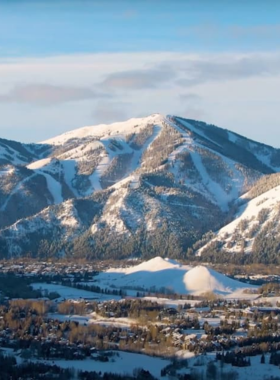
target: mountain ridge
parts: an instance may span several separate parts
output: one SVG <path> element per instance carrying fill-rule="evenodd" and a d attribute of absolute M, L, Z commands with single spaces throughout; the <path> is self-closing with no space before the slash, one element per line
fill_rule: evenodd
<path fill-rule="evenodd" d="M 280 232 L 280 172 L 269 176 L 262 177 L 252 188 L 249 192 L 240 197 L 237 204 L 237 209 L 232 222 L 224 226 L 219 230 L 215 232 L 214 236 L 209 241 L 196 251 L 196 255 L 200 256 L 204 259 L 215 261 L 215 257 L 219 256 L 220 260 L 235 261 L 236 257 L 241 258 L 243 262 L 250 263 L 255 261 L 265 263 L 279 263 Z"/>
<path fill-rule="evenodd" d="M 232 132 L 199 121 L 168 115 L 153 114 L 145 118 L 134 118 L 124 122 L 79 128 L 37 144 L 27 144 L 30 154 L 25 153 L 27 148 L 19 143 L 0 144 L 0 192 L 0 253 L 2 257 L 11 257 L 28 254 L 35 257 L 59 256 L 63 255 L 93 258 L 114 256 L 119 257 L 161 255 L 173 257 L 184 257 L 186 250 L 210 229 L 222 227 L 233 214 L 232 205 L 262 177 L 280 171 L 280 159 L 279 150 L 243 137 Z"/>

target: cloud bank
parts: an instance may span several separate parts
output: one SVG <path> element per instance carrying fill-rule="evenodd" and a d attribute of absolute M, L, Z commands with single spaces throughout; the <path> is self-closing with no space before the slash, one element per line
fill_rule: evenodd
<path fill-rule="evenodd" d="M 58 86 L 43 84 L 28 84 L 26 85 L 17 85 L 8 93 L 0 96 L 0 102 L 15 103 L 21 103 L 35 105 L 48 106 L 55 105 L 67 102 L 80 101 L 88 99 L 98 99 L 109 96 L 85 87 Z"/>
<path fill-rule="evenodd" d="M 280 137 L 279 93 L 280 79 L 280 52 L 270 53 L 261 52 L 248 54 L 234 53 L 191 54 L 167 52 L 163 53 L 136 53 L 111 53 L 54 57 L 30 59 L 6 59 L 0 62 L 0 81 L 1 85 L 0 104 L 0 137 L 13 138 L 15 134 L 18 140 L 31 141 L 24 131 L 33 126 L 38 140 L 44 140 L 57 134 L 74 128 L 106 122 L 120 121 L 127 118 L 159 112 L 165 114 L 175 114 L 187 117 L 200 119 L 240 133 L 257 140 L 273 145 Z"/>

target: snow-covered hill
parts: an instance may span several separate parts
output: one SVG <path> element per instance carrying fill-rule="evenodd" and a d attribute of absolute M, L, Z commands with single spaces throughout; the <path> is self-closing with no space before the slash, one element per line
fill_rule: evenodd
<path fill-rule="evenodd" d="M 239 205 L 232 222 L 221 228 L 209 242 L 197 251 L 198 255 L 206 256 L 209 251 L 221 252 L 233 255 L 240 254 L 250 254 L 248 258 L 249 263 L 253 255 L 260 256 L 258 261 L 267 262 L 273 258 L 268 255 L 274 255 L 277 259 L 280 240 L 280 174 L 276 173 L 268 176 L 262 177 L 250 191 L 242 196 L 238 201 Z"/>
<path fill-rule="evenodd" d="M 249 140 L 232 132 L 198 121 L 156 114 L 143 118 L 131 119 L 124 122 L 86 127 L 71 131 L 38 144 L 25 145 L 0 139 L 0 255 L 11 256 L 30 252 L 35 255 L 42 251 L 47 255 L 75 254 L 88 257 L 125 257 L 144 254 L 150 256 L 158 253 L 175 257 L 182 255 L 203 233 L 220 227 L 226 222 L 231 205 L 263 175 L 279 171 L 280 157 L 277 149 Z"/>
<path fill-rule="evenodd" d="M 160 257 L 156 257 L 150 260 L 129 268 L 115 268 L 99 274 L 96 278 L 96 282 L 103 286 L 108 286 L 113 285 L 114 287 L 141 290 L 146 290 L 167 291 L 174 292 L 178 294 L 193 294 L 197 295 L 209 292 L 213 292 L 222 295 L 228 295 L 234 292 L 236 294 L 247 288 L 251 288 L 250 285 L 239 282 L 213 270 L 204 266 L 191 267 L 180 264 L 174 260 L 164 259 Z"/>

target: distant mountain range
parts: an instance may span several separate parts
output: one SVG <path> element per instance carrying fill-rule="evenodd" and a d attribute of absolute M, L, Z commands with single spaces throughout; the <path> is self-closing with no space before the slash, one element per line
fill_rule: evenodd
<path fill-rule="evenodd" d="M 241 256 L 249 252 L 259 234 L 275 219 L 275 231 L 277 231 L 278 195 L 279 177 L 277 173 L 280 169 L 280 150 L 248 139 L 237 134 L 203 122 L 179 117 L 154 114 L 144 118 L 136 118 L 123 122 L 86 127 L 68 132 L 52 139 L 36 144 L 26 144 L 0 139 L 0 257 L 29 256 L 44 259 L 49 257 L 94 258 L 114 258 L 166 256 L 176 258 L 208 258 L 219 261 L 219 255 Z M 221 229 L 216 235 L 208 232 Z M 259 228 L 254 227 L 259 219 Z"/>

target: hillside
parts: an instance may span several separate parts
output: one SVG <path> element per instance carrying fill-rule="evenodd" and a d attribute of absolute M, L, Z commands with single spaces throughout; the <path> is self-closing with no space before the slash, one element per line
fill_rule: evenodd
<path fill-rule="evenodd" d="M 122 258 L 134 256 L 151 257 L 157 255 L 173 257 L 184 257 L 187 248 L 192 246 L 208 230 L 217 230 L 232 219 L 232 205 L 241 195 L 250 190 L 256 181 L 265 175 L 277 172 L 280 166 L 279 150 L 250 140 L 234 133 L 203 122 L 172 116 L 154 114 L 144 118 L 133 119 L 123 122 L 86 127 L 71 131 L 38 144 L 21 144 L 0 139 L 0 253 L 3 258 L 29 254 L 34 257 L 67 256 L 94 258 Z"/>
<path fill-rule="evenodd" d="M 191 294 L 198 295 L 209 292 L 213 292 L 222 295 L 228 295 L 235 292 L 235 295 L 243 290 L 252 286 L 237 281 L 204 266 L 200 266 L 192 267 L 180 264 L 176 261 L 159 257 L 156 257 L 150 260 L 129 268 L 114 268 L 99 274 L 96 278 L 96 282 L 102 286 L 112 285 L 117 288 L 133 289 L 140 290 L 150 290 L 166 292 L 173 292 L 179 294 Z"/>
<path fill-rule="evenodd" d="M 239 199 L 237 211 L 232 222 L 220 229 L 210 241 L 199 249 L 196 254 L 204 259 L 209 259 L 221 262 L 233 261 L 237 262 L 239 261 L 247 263 L 253 262 L 270 263 L 279 263 L 280 231 L 280 175 L 278 173 L 262 177 L 249 192 L 245 194 Z"/>

